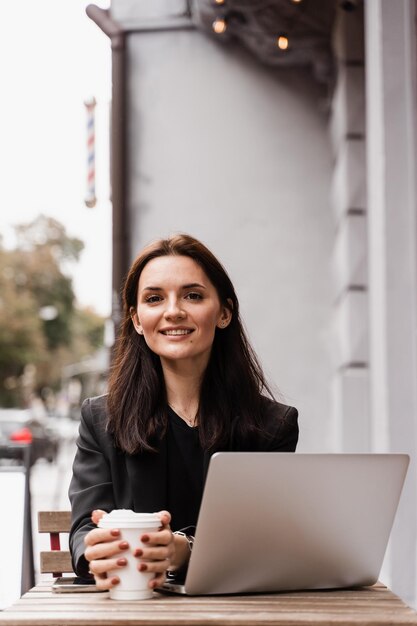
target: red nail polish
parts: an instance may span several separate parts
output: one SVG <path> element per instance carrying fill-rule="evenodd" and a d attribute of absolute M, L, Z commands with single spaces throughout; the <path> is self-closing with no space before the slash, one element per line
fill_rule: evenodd
<path fill-rule="evenodd" d="M 129 545 L 127 541 L 123 541 L 119 543 L 119 549 L 124 550 L 128 549 Z"/>
<path fill-rule="evenodd" d="M 143 572 L 147 570 L 147 565 L 145 563 L 141 563 L 139 566 L 139 571 Z"/>
<path fill-rule="evenodd" d="M 112 585 L 116 585 L 120 582 L 119 578 L 115 577 L 114 576 L 111 580 Z"/>
<path fill-rule="evenodd" d="M 141 548 L 136 548 L 138 549 L 135 549 L 134 554 L 135 557 L 139 557 L 143 555 L 143 550 L 139 549 Z"/>
<path fill-rule="evenodd" d="M 121 558 L 117 559 L 117 565 L 121 566 L 125 566 L 127 564 L 127 560 L 124 558 Z"/>
<path fill-rule="evenodd" d="M 120 535 L 120 530 L 118 529 L 112 529 L 110 532 L 111 535 L 116 537 Z"/>
<path fill-rule="evenodd" d="M 149 540 L 150 539 L 148 535 L 144 535 L 141 537 L 141 541 L 144 543 L 147 543 Z"/>

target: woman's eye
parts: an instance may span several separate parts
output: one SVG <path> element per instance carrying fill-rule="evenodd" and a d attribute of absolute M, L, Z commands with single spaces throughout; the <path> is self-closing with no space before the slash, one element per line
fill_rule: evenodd
<path fill-rule="evenodd" d="M 155 303 L 160 301 L 161 299 L 162 298 L 158 295 L 151 295 L 146 298 L 146 302 L 149 303 Z"/>
<path fill-rule="evenodd" d="M 188 299 L 193 300 L 202 300 L 202 295 L 196 292 L 191 292 L 186 295 L 187 300 Z"/>

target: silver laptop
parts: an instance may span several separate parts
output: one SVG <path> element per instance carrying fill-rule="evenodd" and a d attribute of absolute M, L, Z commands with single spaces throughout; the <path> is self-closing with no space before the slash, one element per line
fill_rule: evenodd
<path fill-rule="evenodd" d="M 409 462 L 408 454 L 316 454 L 223 452 L 212 455 L 198 520 L 195 541 L 184 586 L 167 581 L 164 590 L 195 595 L 283 591 L 309 589 L 323 589 L 370 585 L 377 582 Z"/>

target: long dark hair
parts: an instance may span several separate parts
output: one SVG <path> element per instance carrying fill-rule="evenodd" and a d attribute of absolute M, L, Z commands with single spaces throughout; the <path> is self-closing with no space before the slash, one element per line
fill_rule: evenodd
<path fill-rule="evenodd" d="M 160 358 L 149 349 L 143 336 L 137 333 L 131 320 L 131 307 L 137 307 L 138 284 L 141 272 L 149 261 L 160 256 L 187 256 L 194 260 L 203 270 L 216 289 L 221 304 L 232 311 L 232 319 L 226 328 L 216 330 L 209 360 L 201 385 L 198 418 L 200 440 L 203 449 L 211 451 L 225 448 L 229 440 L 233 419 L 235 431 L 243 440 L 262 428 L 261 392 L 273 397 L 256 356 L 245 334 L 239 313 L 239 303 L 232 283 L 225 269 L 212 253 L 201 242 L 186 234 L 178 234 L 166 239 L 158 240 L 144 248 L 132 265 L 125 282 L 123 293 L 123 317 L 120 331 L 116 344 L 112 369 L 110 374 L 107 403 L 108 413 L 107 429 L 113 434 L 117 446 L 129 454 L 145 450 L 154 451 L 167 426 L 167 398 Z"/>

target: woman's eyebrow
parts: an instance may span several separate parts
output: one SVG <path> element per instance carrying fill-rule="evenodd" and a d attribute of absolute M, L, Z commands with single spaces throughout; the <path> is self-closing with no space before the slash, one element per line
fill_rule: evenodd
<path fill-rule="evenodd" d="M 186 284 L 181 287 L 181 289 L 200 288 L 205 289 L 207 288 L 203 285 L 199 283 L 195 282 L 195 283 Z M 151 286 L 147 286 L 142 289 L 142 291 L 163 291 L 163 287 Z"/>
<path fill-rule="evenodd" d="M 182 289 L 199 288 L 205 289 L 207 288 L 203 285 L 199 283 L 191 283 L 183 286 Z"/>

